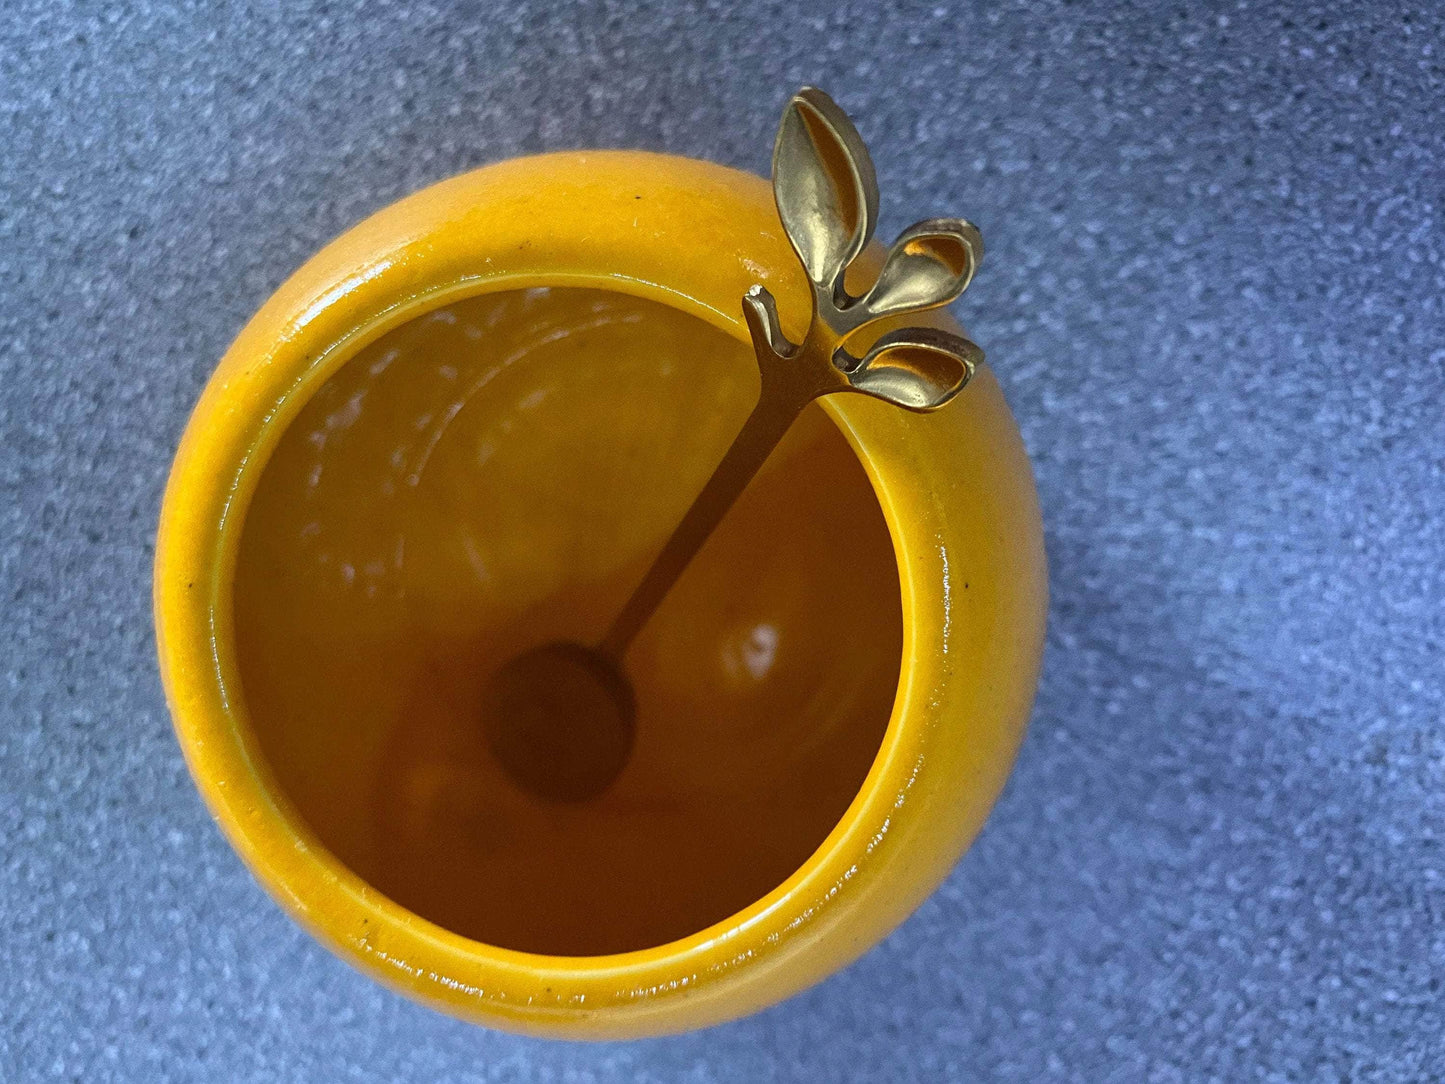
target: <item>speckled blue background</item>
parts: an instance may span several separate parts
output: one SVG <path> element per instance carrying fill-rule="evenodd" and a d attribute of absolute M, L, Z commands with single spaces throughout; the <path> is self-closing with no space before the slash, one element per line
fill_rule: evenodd
<path fill-rule="evenodd" d="M 529 1081 L 1430 1080 L 1445 1077 L 1445 270 L 1445 44 L 1440 13 L 1387 5 L 896 3 L 603 5 L 77 4 L 9 0 L 0 29 L 0 1079 Z M 990 258 L 959 311 L 991 356 L 1033 452 L 1045 510 L 1054 590 L 1048 652 L 1034 723 L 1009 787 L 981 838 L 940 892 L 880 948 L 808 993 L 751 1019 L 673 1040 L 594 1046 L 539 1043 L 461 1026 L 383 991 L 313 945 L 253 883 L 203 810 L 172 738 L 154 663 L 148 592 L 154 523 L 169 457 L 206 376 L 247 315 L 315 248 L 365 214 L 433 180 L 503 156 L 575 145 L 653 147 L 764 171 L 780 105 L 804 81 L 830 87 L 876 150 L 887 234 L 925 213 L 965 213 L 984 227 Z"/>

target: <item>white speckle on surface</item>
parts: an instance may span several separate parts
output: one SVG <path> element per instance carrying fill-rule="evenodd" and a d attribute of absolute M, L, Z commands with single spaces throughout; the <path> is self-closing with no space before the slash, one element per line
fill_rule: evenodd
<path fill-rule="evenodd" d="M 943 615 L 941 635 L 941 650 L 945 656 L 949 653 L 951 629 L 952 605 L 952 588 L 947 549 L 941 542 L 938 548 L 939 555 L 942 565 L 942 574 L 941 578 Z"/>

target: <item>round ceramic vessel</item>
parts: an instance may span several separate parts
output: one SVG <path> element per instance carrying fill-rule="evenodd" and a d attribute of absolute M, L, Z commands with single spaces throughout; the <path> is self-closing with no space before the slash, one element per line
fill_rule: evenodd
<path fill-rule="evenodd" d="M 602 290 L 669 306 L 747 345 L 739 299 L 757 282 L 777 296 L 786 331 L 797 336 L 807 315 L 808 287 L 779 226 L 768 183 L 759 178 L 703 162 L 634 152 L 586 152 L 517 159 L 454 178 L 388 207 L 327 246 L 272 296 L 237 338 L 203 394 L 181 442 L 165 498 L 157 547 L 154 600 L 161 668 L 178 737 L 198 787 L 229 839 L 263 885 L 310 933 L 363 972 L 427 1005 L 488 1026 L 560 1038 L 616 1038 L 674 1032 L 741 1016 L 791 995 L 853 960 L 896 926 L 938 885 L 977 833 L 1003 785 L 1026 725 L 1042 650 L 1046 581 L 1039 508 L 1019 432 L 987 367 L 955 402 L 933 415 L 914 415 L 860 396 L 830 396 L 823 407 L 866 473 L 891 536 L 902 614 L 901 659 L 892 710 L 863 782 L 822 843 L 781 883 L 718 922 L 662 944 L 603 955 L 560 955 L 506 948 L 455 932 L 395 902 L 332 852 L 292 801 L 256 735 L 237 649 L 235 585 L 243 525 L 265 467 L 288 425 L 320 386 L 368 345 L 419 316 L 469 297 L 541 287 Z"/>

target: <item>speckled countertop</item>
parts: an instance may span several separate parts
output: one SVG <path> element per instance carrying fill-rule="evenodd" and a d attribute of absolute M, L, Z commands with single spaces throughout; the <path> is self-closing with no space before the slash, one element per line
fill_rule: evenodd
<path fill-rule="evenodd" d="M 545 1081 L 1432 1080 L 1445 1073 L 1445 238 L 1445 41 L 1439 12 L 1388 5 L 830 4 L 551 5 L 83 4 L 12 0 L 0 22 L 0 973 L 0 1079 Z M 984 227 L 990 256 L 959 312 L 990 354 L 1034 454 L 1046 517 L 1054 591 L 1048 653 L 1035 720 L 1009 788 L 977 845 L 920 913 L 862 961 L 797 999 L 744 1021 L 672 1040 L 598 1046 L 547 1044 L 464 1027 L 382 991 L 310 942 L 254 884 L 204 812 L 171 735 L 153 659 L 148 593 L 153 531 L 169 457 L 206 374 L 249 314 L 316 247 L 371 210 L 460 169 L 518 153 L 585 145 L 655 147 L 763 171 L 780 103 L 803 81 L 828 86 L 876 149 L 887 235 L 923 213 L 964 212 Z"/>

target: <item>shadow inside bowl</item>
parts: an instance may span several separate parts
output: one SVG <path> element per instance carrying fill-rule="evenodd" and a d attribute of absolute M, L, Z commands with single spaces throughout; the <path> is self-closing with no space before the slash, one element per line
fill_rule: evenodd
<path fill-rule="evenodd" d="M 750 349 L 700 320 L 658 303 L 598 290 L 558 288 L 484 294 L 427 312 L 383 336 L 341 366 L 299 411 L 264 468 L 244 523 L 233 594 L 245 706 L 273 776 L 321 841 L 357 874 L 406 908 L 456 933 L 500 947 L 561 955 L 598 955 L 660 945 L 721 921 L 772 890 L 808 859 L 849 807 L 879 749 L 896 694 L 903 641 L 899 578 L 887 525 L 865 472 L 842 435 L 817 404 L 806 411 L 629 651 L 625 664 L 637 695 L 636 737 L 626 768 L 607 791 L 586 803 L 554 804 L 516 786 L 489 754 L 479 718 L 483 684 L 494 669 L 525 649 L 554 640 L 593 641 L 602 633 L 735 434 L 758 392 Z"/>

